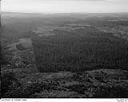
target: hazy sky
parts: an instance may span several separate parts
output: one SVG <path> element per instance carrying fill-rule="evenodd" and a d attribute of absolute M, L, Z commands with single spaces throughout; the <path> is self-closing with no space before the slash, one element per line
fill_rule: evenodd
<path fill-rule="evenodd" d="M 50 13 L 70 13 L 77 12 L 93 13 L 100 12 L 98 13 L 105 12 L 128 12 L 128 0 L 2 0 L 1 5 L 1 7 L 2 11 L 6 11 L 21 12 L 33 12 Z"/>

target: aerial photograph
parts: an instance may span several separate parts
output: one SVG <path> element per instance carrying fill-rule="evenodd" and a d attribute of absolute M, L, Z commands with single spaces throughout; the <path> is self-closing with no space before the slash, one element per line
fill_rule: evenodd
<path fill-rule="evenodd" d="M 128 0 L 1 0 L 0 3 L 0 64 L 1 68 L 0 93 L 1 98 L 69 98 L 115 98 L 128 98 Z"/>

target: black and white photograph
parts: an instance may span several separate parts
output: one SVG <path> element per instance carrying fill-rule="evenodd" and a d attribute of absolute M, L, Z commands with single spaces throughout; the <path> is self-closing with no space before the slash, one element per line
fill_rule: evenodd
<path fill-rule="evenodd" d="M 0 64 L 1 68 L 0 93 L 1 98 L 12 98 L 45 99 L 58 99 L 62 98 L 67 99 L 99 99 L 122 98 L 128 98 L 128 0 L 0 0 Z M 127 102 L 128 100 L 122 101 L 117 100 L 117 102 Z"/>

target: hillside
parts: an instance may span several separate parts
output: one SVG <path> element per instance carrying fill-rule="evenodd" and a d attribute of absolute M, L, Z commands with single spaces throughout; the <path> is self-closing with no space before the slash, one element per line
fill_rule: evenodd
<path fill-rule="evenodd" d="M 0 83 L 1 87 L 1 97 L 12 98 L 124 98 L 128 97 L 128 41 L 127 37 L 128 33 L 127 28 L 128 24 L 128 20 L 125 14 L 80 14 L 82 15 L 74 14 L 70 14 L 42 15 L 27 14 L 5 13 L 2 17 L 3 27 L 2 25 L 1 51 L 0 60 L 1 66 L 1 79 Z"/>

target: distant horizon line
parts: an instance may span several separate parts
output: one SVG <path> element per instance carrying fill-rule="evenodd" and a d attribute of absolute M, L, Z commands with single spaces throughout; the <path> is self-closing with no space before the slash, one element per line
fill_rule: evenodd
<path fill-rule="evenodd" d="M 39 12 L 24 12 L 10 11 L 1 11 L 1 13 L 17 13 L 30 14 L 109 14 L 116 13 L 117 14 L 128 13 L 128 12 L 61 12 L 63 13 L 59 12 L 53 13 Z"/>

